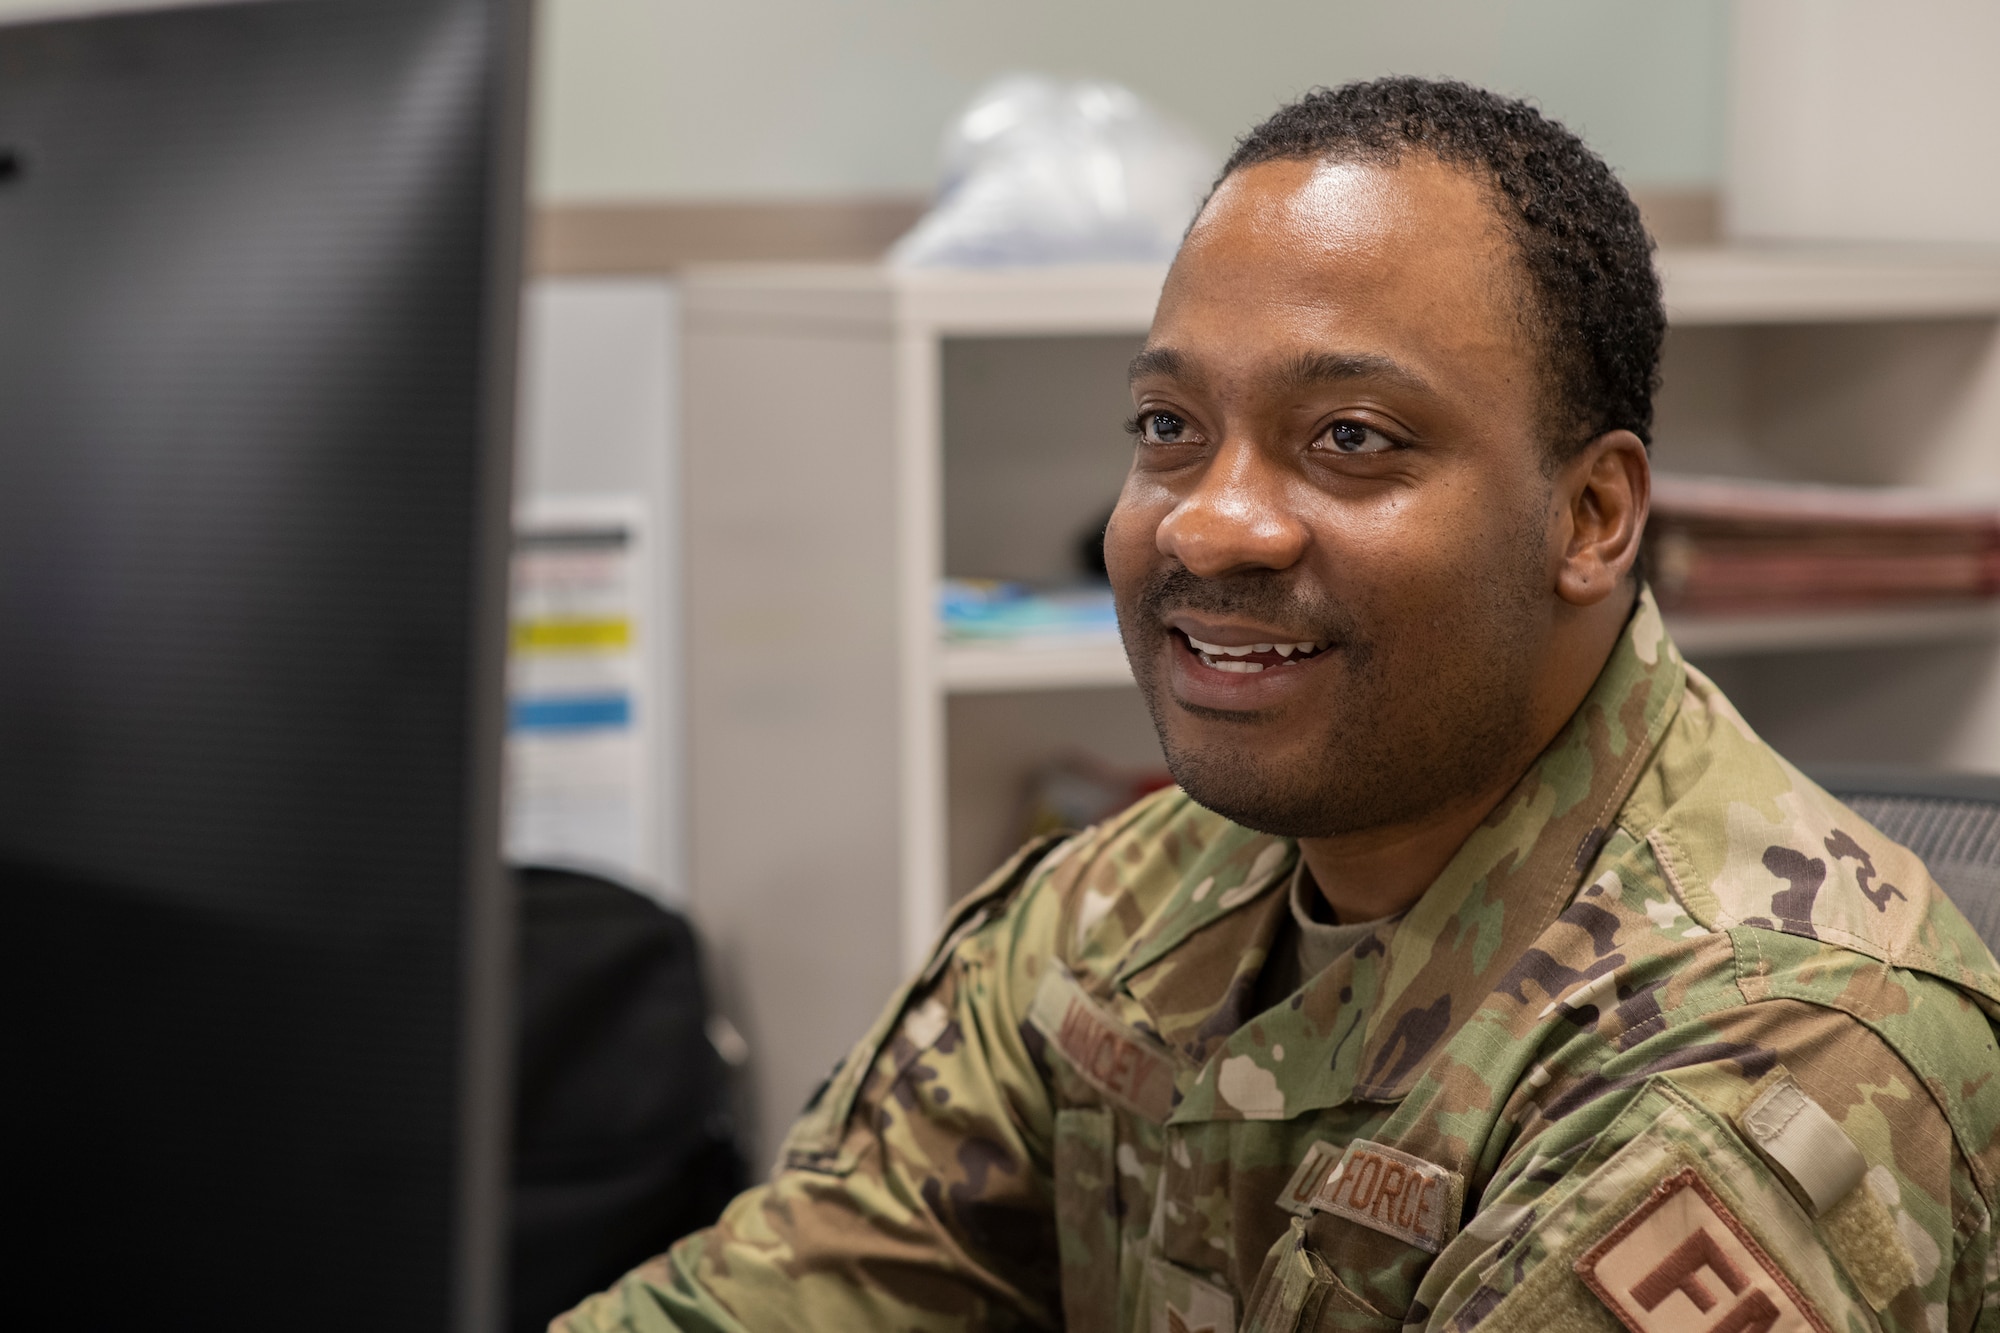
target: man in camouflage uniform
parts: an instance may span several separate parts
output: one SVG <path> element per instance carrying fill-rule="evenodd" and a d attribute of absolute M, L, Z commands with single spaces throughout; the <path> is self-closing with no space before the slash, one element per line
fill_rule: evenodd
<path fill-rule="evenodd" d="M 1921 866 L 1763 745 L 1710 682 L 1681 660 L 1633 569 L 1644 520 L 1650 402 L 1663 324 L 1648 246 L 1625 192 L 1580 142 L 1524 106 L 1459 86 L 1398 79 L 1309 95 L 1245 139 L 1183 246 L 1134 374 L 1136 461 L 1106 542 L 1127 648 L 1180 785 L 1081 835 L 1028 847 L 961 907 L 945 940 L 790 1132 L 778 1171 L 721 1219 L 557 1323 L 568 1330 L 1016 1328 L 1172 1331 L 1415 1328 L 1656 1333 L 1938 1333 L 2000 1323 L 1993 1209 L 2000 1194 L 2000 971 Z"/>

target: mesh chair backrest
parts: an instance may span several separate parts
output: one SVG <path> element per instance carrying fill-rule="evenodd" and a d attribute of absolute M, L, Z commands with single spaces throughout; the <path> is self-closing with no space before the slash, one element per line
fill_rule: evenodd
<path fill-rule="evenodd" d="M 1989 946 L 2000 954 L 2000 779 L 1908 773 L 1827 773 L 1813 775 L 1825 788 L 1892 839 L 1915 852 Z"/>

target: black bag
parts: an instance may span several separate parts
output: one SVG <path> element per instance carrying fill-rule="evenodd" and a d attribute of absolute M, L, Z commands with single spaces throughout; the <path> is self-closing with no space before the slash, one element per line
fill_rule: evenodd
<path fill-rule="evenodd" d="M 728 1068 L 712 1042 L 697 941 L 687 919 L 610 880 L 570 870 L 533 866 L 515 869 L 521 907 L 519 1001 L 508 1327 L 529 1333 L 689 1232 L 710 1224 L 748 1181 L 735 1131 Z"/>

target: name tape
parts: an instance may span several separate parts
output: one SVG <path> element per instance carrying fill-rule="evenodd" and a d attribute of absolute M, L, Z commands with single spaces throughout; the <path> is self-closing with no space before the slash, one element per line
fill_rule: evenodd
<path fill-rule="evenodd" d="M 1060 966 L 1052 964 L 1039 983 L 1027 1018 L 1061 1053 L 1084 1082 L 1111 1101 L 1155 1123 L 1165 1123 L 1174 1106 L 1174 1062 L 1166 1050 L 1107 1011 Z"/>
<path fill-rule="evenodd" d="M 1366 1140 L 1354 1140 L 1311 1196 L 1310 1208 L 1339 1216 L 1395 1237 L 1429 1253 L 1439 1252 L 1455 1230 L 1464 1182 L 1457 1173 L 1391 1147 Z"/>

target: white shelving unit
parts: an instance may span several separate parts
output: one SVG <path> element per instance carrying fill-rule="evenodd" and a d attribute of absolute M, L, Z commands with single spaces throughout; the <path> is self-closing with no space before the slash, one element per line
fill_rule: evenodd
<path fill-rule="evenodd" d="M 1794 653 L 1804 651 L 1856 649 L 1977 640 L 2000 635 L 2000 605 L 1953 603 L 1773 616 L 1728 617 L 1672 615 L 1666 617 L 1675 640 L 1685 653 L 1699 657 Z M 1120 642 L 1112 635 L 1086 643 L 1066 643 L 1058 647 L 997 647 L 945 644 L 940 650 L 938 669 L 941 688 L 949 694 L 1027 691 L 1133 685 L 1133 679 Z"/>
<path fill-rule="evenodd" d="M 1101 639 L 1057 645 L 1000 646 L 947 644 L 940 648 L 938 665 L 939 683 L 946 693 L 975 693 L 1133 685 L 1133 679 L 1121 645 L 1115 636 L 1107 635 Z"/>
<path fill-rule="evenodd" d="M 910 273 L 860 265 L 697 269 L 684 284 L 686 533 L 691 891 L 722 965 L 725 1003 L 761 1053 L 765 1129 L 780 1126 L 931 941 L 947 904 L 1002 853 L 1027 768 L 1067 744 L 1129 762 L 1158 759 L 1149 725 L 1115 641 L 1037 647 L 941 644 L 934 615 L 941 576 L 1058 577 L 1071 568 L 1076 540 L 1110 506 L 1126 464 L 1124 364 L 1143 339 L 1164 273 L 1155 267 Z M 1660 469 L 1865 484 L 2000 485 L 2000 255 L 1867 249 L 1666 251 L 1661 257 L 1671 323 L 1654 458 Z M 2000 613 L 1961 606 L 1739 620 L 1676 620 L 1674 633 L 1776 742 L 1798 758 L 1883 758 L 2000 769 Z"/>

